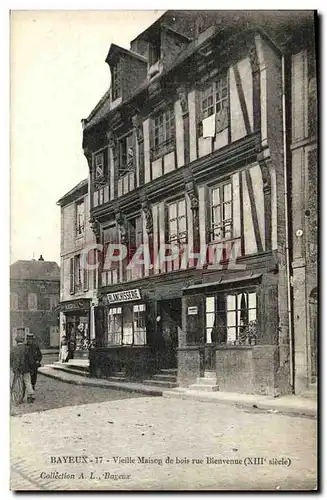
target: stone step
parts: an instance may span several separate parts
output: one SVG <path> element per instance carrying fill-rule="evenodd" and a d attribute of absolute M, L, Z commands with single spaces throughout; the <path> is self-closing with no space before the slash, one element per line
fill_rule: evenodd
<path fill-rule="evenodd" d="M 156 374 L 151 377 L 155 380 L 160 380 L 165 381 L 176 382 L 177 380 L 177 379 L 176 375 L 170 374 L 158 373 L 160 374 Z"/>
<path fill-rule="evenodd" d="M 157 386 L 159 387 L 174 388 L 178 386 L 177 382 L 173 382 L 167 381 L 157 380 L 152 379 L 148 380 L 144 380 L 142 383 L 145 385 Z"/>
<path fill-rule="evenodd" d="M 125 376 L 119 376 L 115 375 L 113 376 L 107 377 L 107 380 L 119 382 L 123 382 L 128 380 L 127 379 Z"/>
<path fill-rule="evenodd" d="M 75 369 L 75 367 L 71 367 L 68 365 L 64 365 L 48 365 L 49 367 L 58 372 L 62 372 L 76 375 L 80 377 L 87 377 L 89 376 L 89 372 L 84 370 Z"/>
<path fill-rule="evenodd" d="M 217 382 L 216 378 L 210 377 L 212 378 L 204 377 L 198 377 L 196 380 L 196 384 L 199 385 L 216 385 L 217 383 Z"/>
<path fill-rule="evenodd" d="M 89 372 L 89 363 L 82 363 L 74 362 L 74 360 L 71 360 L 67 363 L 62 363 L 59 361 L 54 362 L 52 366 L 67 367 L 83 372 Z"/>
<path fill-rule="evenodd" d="M 177 376 L 177 368 L 170 368 L 168 369 L 160 369 L 159 373 L 168 374 L 173 374 Z"/>
<path fill-rule="evenodd" d="M 211 392 L 215 392 L 219 391 L 219 387 L 218 385 L 210 384 L 194 384 L 189 387 L 190 392 L 191 391 L 200 391 Z"/>

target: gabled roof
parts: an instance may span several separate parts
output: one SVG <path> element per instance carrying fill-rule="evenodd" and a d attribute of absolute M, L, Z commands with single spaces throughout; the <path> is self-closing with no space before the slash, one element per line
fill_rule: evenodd
<path fill-rule="evenodd" d="M 10 279 L 23 280 L 37 280 L 56 281 L 60 281 L 60 269 L 58 264 L 54 261 L 26 260 L 18 260 L 10 266 Z"/>
<path fill-rule="evenodd" d="M 147 64 L 147 58 L 133 51 L 122 47 L 112 43 L 110 46 L 108 54 L 106 58 L 106 63 L 110 63 L 112 58 L 114 58 L 117 54 L 117 56 L 122 55 L 127 55 L 127 56 L 135 58 L 146 64 Z"/>
<path fill-rule="evenodd" d="M 88 191 L 88 178 L 86 178 L 81 181 L 70 190 L 57 201 L 57 205 L 63 206 L 78 198 L 82 195 L 87 193 Z"/>

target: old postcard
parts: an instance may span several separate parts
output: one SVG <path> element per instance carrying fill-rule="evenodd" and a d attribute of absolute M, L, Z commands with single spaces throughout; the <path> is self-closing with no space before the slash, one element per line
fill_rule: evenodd
<path fill-rule="evenodd" d="M 10 489 L 15 491 L 106 490 L 182 491 L 317 490 L 317 360 L 318 298 L 317 249 L 318 216 L 317 95 L 316 42 L 318 25 L 316 11 L 197 10 L 140 11 L 11 11 L 11 197 L 10 332 Z"/>

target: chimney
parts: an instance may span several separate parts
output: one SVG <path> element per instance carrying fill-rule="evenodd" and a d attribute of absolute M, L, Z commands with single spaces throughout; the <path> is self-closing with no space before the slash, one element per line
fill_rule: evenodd
<path fill-rule="evenodd" d="M 42 255 L 43 254 L 41 254 L 38 260 L 40 261 L 44 261 L 44 259 Z"/>

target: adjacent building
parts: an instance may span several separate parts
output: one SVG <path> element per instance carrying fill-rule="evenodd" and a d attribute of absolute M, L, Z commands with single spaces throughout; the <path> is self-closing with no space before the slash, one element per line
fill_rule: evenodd
<path fill-rule="evenodd" d="M 18 260 L 10 266 L 10 312 L 11 346 L 14 343 L 17 331 L 24 329 L 25 333 L 33 333 L 42 348 L 54 347 L 58 348 L 59 344 L 59 314 L 56 309 L 59 302 L 60 276 L 60 269 L 57 263 L 52 261 L 45 261 L 41 254 L 39 260 Z"/>
<path fill-rule="evenodd" d="M 57 203 L 61 209 L 61 268 L 60 291 L 60 334 L 67 337 L 71 358 L 75 357 L 88 358 L 92 329 L 92 301 L 97 285 L 97 270 L 89 270 L 88 266 L 93 262 L 86 262 L 88 253 L 83 253 L 88 246 L 93 247 L 89 254 L 92 255 L 95 238 L 89 223 L 88 178 L 79 183 L 61 198 Z"/>
<path fill-rule="evenodd" d="M 168 11 L 131 42 L 129 49 L 112 44 L 106 60 L 111 74 L 110 88 L 83 123 L 83 147 L 89 169 L 89 212 L 95 242 L 103 251 L 96 254 L 100 266 L 86 286 L 97 290 L 95 309 L 95 347 L 90 354 L 90 370 L 98 376 L 109 376 L 117 372 L 143 377 L 162 369 L 176 369 L 178 385 L 186 386 L 210 380 L 218 390 L 273 395 L 306 390 L 316 376 L 317 226 L 317 206 L 316 101 L 314 13 L 310 11 Z M 63 212 L 70 207 L 70 218 L 62 215 L 63 239 L 71 239 L 62 248 L 62 300 L 77 301 L 77 295 L 71 298 L 78 234 L 68 231 L 77 215 L 77 193 L 72 192 L 60 201 Z M 87 180 L 76 190 L 83 200 L 87 192 Z M 78 293 L 84 298 L 84 284 Z"/>

